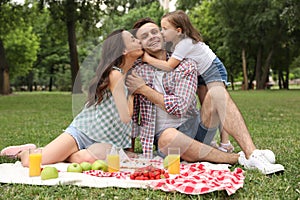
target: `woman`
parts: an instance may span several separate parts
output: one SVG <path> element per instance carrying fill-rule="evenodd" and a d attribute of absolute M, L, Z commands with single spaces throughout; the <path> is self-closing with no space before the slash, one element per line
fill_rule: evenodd
<path fill-rule="evenodd" d="M 108 36 L 108 38 L 104 41 L 102 50 L 101 61 L 96 71 L 95 77 L 93 78 L 89 87 L 87 103 L 81 112 L 75 118 L 67 129 L 55 139 L 43 148 L 42 155 L 42 164 L 50 164 L 64 161 L 80 163 L 84 161 L 92 162 L 98 159 L 105 159 L 105 150 L 112 145 L 121 148 L 131 148 L 131 119 L 133 111 L 133 95 L 128 94 L 124 81 L 126 74 L 133 64 L 135 60 L 143 54 L 140 41 L 135 38 L 130 32 L 123 30 L 116 30 Z M 28 149 L 35 148 L 35 145 L 29 144 L 25 145 L 7 147 L 1 151 L 1 155 L 12 156 L 16 156 L 20 158 L 23 166 L 28 166 L 29 156 Z M 97 152 L 93 152 L 88 149 L 94 145 L 97 146 Z"/>

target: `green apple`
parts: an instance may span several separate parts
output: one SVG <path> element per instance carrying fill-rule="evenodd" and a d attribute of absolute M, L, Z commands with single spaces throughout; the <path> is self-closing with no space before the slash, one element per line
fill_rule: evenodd
<path fill-rule="evenodd" d="M 163 166 L 165 169 L 168 168 L 168 156 L 166 156 L 163 161 Z"/>
<path fill-rule="evenodd" d="M 72 164 L 68 165 L 67 172 L 71 172 L 82 173 L 82 166 L 81 168 L 80 164 L 76 163 L 70 163 Z"/>
<path fill-rule="evenodd" d="M 108 170 L 108 165 L 106 161 L 102 160 L 96 160 L 92 165 L 92 170 L 101 170 L 105 172 L 109 171 Z"/>
<path fill-rule="evenodd" d="M 46 180 L 51 179 L 58 178 L 59 174 L 58 176 L 58 170 L 54 167 L 47 166 L 42 170 L 41 174 L 41 178 L 42 180 Z"/>
<path fill-rule="evenodd" d="M 80 163 L 80 165 L 83 171 L 88 171 L 92 169 L 92 164 L 88 162 L 84 162 Z"/>

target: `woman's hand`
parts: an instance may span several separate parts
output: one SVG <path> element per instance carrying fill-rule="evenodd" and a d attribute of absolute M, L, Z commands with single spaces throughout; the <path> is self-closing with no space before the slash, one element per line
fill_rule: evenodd
<path fill-rule="evenodd" d="M 141 93 L 139 91 L 141 88 L 142 87 L 146 85 L 145 81 L 141 77 L 137 75 L 135 71 L 133 70 L 131 74 L 127 76 L 125 83 L 128 89 L 130 94 L 137 94 Z"/>

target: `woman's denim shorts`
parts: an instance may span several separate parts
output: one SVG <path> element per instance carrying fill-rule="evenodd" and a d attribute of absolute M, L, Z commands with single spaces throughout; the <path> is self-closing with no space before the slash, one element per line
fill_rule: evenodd
<path fill-rule="evenodd" d="M 64 132 L 70 134 L 75 140 L 77 144 L 79 150 L 85 149 L 89 147 L 91 145 L 97 142 L 93 140 L 86 135 L 82 132 L 74 127 L 75 126 L 70 125 Z"/>

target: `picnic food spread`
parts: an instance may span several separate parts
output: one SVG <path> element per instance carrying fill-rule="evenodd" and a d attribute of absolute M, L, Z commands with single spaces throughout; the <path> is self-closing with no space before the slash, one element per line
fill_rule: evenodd
<path fill-rule="evenodd" d="M 155 157 L 154 159 L 142 159 L 144 158 L 131 159 L 127 161 L 121 161 L 120 166 L 120 171 L 116 172 L 109 172 L 101 170 L 88 170 L 81 173 L 67 172 L 67 169 L 70 163 L 59 163 L 42 166 L 43 171 L 47 166 L 55 167 L 58 171 L 58 177 L 56 178 L 56 173 L 41 177 L 29 177 L 28 174 L 29 169 L 25 167 L 18 161 L 15 163 L 6 163 L 0 164 L 0 170 L 2 173 L 0 177 L 0 183 L 12 183 L 36 185 L 50 185 L 68 184 L 86 187 L 92 187 L 101 188 L 110 187 L 133 188 L 151 188 L 156 190 L 160 190 L 168 192 L 174 191 L 187 194 L 203 194 L 219 190 L 225 190 L 229 196 L 234 193 L 239 189 L 243 187 L 244 181 L 244 174 L 243 170 L 239 168 L 235 168 L 231 171 L 226 164 L 214 164 L 206 162 L 191 163 L 181 162 L 180 165 L 180 174 L 169 174 L 163 165 L 163 159 L 159 157 Z M 53 167 L 51 171 L 56 171 Z"/>

